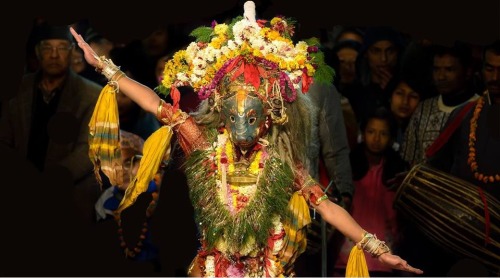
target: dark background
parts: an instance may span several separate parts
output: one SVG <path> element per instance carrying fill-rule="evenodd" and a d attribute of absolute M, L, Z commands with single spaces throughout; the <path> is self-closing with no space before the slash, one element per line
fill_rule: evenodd
<path fill-rule="evenodd" d="M 333 26 L 339 24 L 363 26 L 389 25 L 417 39 L 426 38 L 437 43 L 450 44 L 457 40 L 480 45 L 489 43 L 500 37 L 500 2 L 495 0 L 466 0 L 462 1 L 444 0 L 403 1 L 395 0 L 379 0 L 375 1 L 365 0 L 335 1 L 318 0 L 295 2 L 283 0 L 256 0 L 257 7 L 264 4 L 267 9 L 257 17 L 268 19 L 280 14 L 297 19 L 299 24 L 295 38 L 300 39 L 319 36 L 321 27 L 330 31 Z M 25 44 L 32 26 L 33 19 L 38 16 L 44 17 L 52 24 L 66 25 L 87 18 L 95 29 L 114 42 L 126 43 L 134 39 L 146 37 L 156 27 L 163 24 L 178 24 L 196 27 L 198 22 L 209 22 L 214 16 L 229 12 L 233 14 L 243 14 L 243 0 L 189 1 L 155 1 L 151 0 L 135 1 L 132 6 L 120 1 L 103 1 L 90 0 L 77 2 L 73 1 L 56 2 L 50 1 L 38 1 L 29 4 L 15 1 L 24 8 L 5 9 L 4 14 L 0 19 L 3 40 L 0 46 L 4 64 L 3 77 L 10 82 L 3 82 L 4 89 L 1 94 L 1 99 L 8 97 L 18 88 L 16 82 L 23 73 Z M 8 19 L 5 13 L 12 14 L 15 20 Z"/>
<path fill-rule="evenodd" d="M 40 174 L 36 172 L 25 160 L 0 146 L 0 191 L 0 251 L 0 276 L 178 276 L 196 250 L 195 230 L 193 226 L 192 211 L 187 201 L 187 189 L 175 185 L 182 182 L 175 176 L 166 176 L 170 181 L 168 188 L 163 188 L 159 206 L 153 218 L 154 240 L 160 246 L 163 265 L 162 272 L 153 272 L 152 265 L 127 261 L 119 250 L 115 224 L 111 221 L 97 225 L 86 225 L 79 222 L 71 208 L 69 177 L 57 172 Z M 297 19 L 300 25 L 295 38 L 306 38 L 319 35 L 320 28 L 330 29 L 337 24 L 366 26 L 389 25 L 416 38 L 427 38 L 436 43 L 451 44 L 456 40 L 481 45 L 489 43 L 500 37 L 500 2 L 495 0 L 453 1 L 446 0 L 422 1 L 295 1 L 273 0 L 260 17 L 268 19 L 279 13 Z M 133 39 L 146 37 L 154 28 L 162 24 L 180 24 L 195 27 L 197 23 L 233 9 L 243 11 L 242 1 L 219 0 L 211 1 L 137 1 L 131 6 L 122 1 L 93 1 L 38 2 L 30 3 L 11 3 L 21 7 L 12 9 L 3 9 L 0 50 L 2 65 L 0 99 L 3 100 L 16 93 L 24 68 L 26 41 L 35 17 L 42 16 L 51 23 L 65 25 L 87 17 L 95 29 L 112 41 L 125 43 Z"/>

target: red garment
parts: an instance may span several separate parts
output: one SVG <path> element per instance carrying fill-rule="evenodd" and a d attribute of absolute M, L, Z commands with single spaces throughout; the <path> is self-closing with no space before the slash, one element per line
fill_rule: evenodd
<path fill-rule="evenodd" d="M 396 211 L 392 208 L 395 192 L 389 190 L 382 182 L 382 176 L 384 160 L 383 159 L 379 165 L 371 165 L 369 170 L 363 178 L 354 182 L 356 190 L 353 199 L 351 215 L 359 224 L 362 227 L 368 232 L 376 235 L 378 239 L 385 241 L 390 248 L 394 239 L 397 234 L 396 219 Z M 341 249 L 335 266 L 336 268 L 345 269 L 351 249 L 355 244 L 348 239 L 346 239 Z M 385 266 L 376 259 L 371 257 L 368 253 L 365 253 L 367 264 L 369 271 L 381 271 L 392 272 L 391 268 Z"/>

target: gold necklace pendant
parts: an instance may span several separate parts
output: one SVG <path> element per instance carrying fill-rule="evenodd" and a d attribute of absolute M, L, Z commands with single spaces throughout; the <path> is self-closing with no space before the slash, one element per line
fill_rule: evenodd
<path fill-rule="evenodd" d="M 249 169 L 251 164 L 250 161 L 242 157 L 241 160 L 237 162 L 234 162 L 234 171 L 227 174 L 227 182 L 232 185 L 237 186 L 248 186 L 256 184 L 258 179 L 258 175 L 251 173 L 250 169 Z M 255 154 L 251 156 L 255 159 L 255 155 Z"/>

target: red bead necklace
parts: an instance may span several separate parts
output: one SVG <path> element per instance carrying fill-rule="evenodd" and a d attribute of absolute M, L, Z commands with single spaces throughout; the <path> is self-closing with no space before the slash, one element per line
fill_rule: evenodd
<path fill-rule="evenodd" d="M 480 114 L 485 103 L 484 98 L 480 98 L 477 103 L 470 122 L 470 126 L 469 141 L 468 145 L 469 149 L 468 161 L 467 162 L 470 167 L 471 171 L 473 172 L 474 178 L 485 183 L 492 183 L 496 181 L 500 181 L 500 174 L 491 175 L 487 175 L 483 173 L 478 170 L 478 165 L 476 159 L 476 149 L 475 147 L 477 139 L 476 135 L 477 123 Z"/>

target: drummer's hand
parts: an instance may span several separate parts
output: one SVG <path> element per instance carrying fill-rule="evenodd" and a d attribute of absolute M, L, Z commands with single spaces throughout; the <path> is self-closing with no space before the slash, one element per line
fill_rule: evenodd
<path fill-rule="evenodd" d="M 414 273 L 417 274 L 423 274 L 423 271 L 417 268 L 411 266 L 404 260 L 398 256 L 390 253 L 384 253 L 378 257 L 379 261 L 388 266 L 392 268 L 401 270 Z"/>
<path fill-rule="evenodd" d="M 84 56 L 87 63 L 94 67 L 97 67 L 99 63 L 98 57 L 94 50 L 92 49 L 88 43 L 86 43 L 82 36 L 76 32 L 73 28 L 74 27 L 70 27 L 70 31 L 75 39 L 78 45 L 84 52 Z"/>

